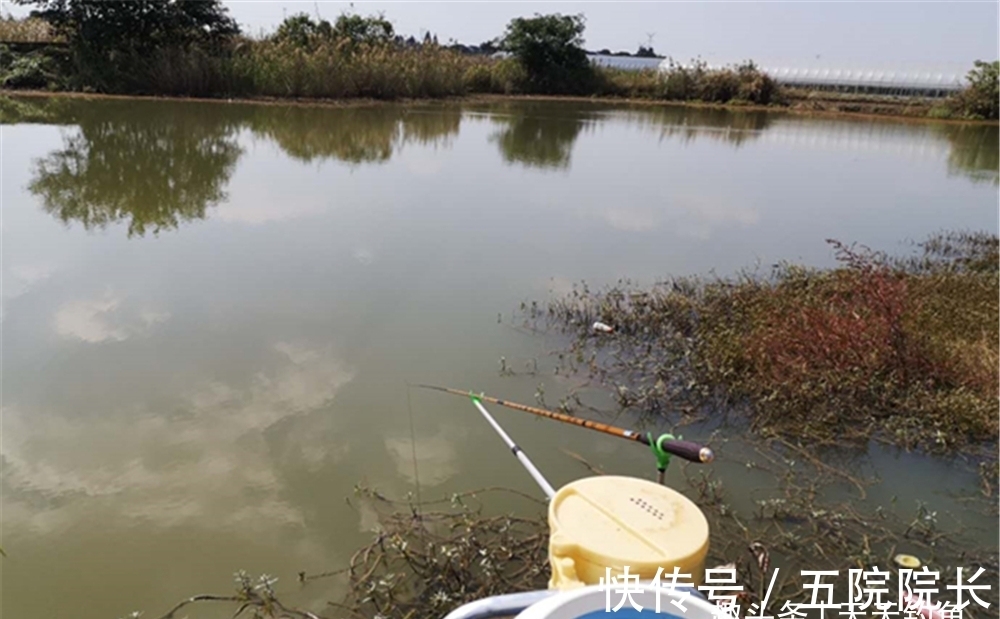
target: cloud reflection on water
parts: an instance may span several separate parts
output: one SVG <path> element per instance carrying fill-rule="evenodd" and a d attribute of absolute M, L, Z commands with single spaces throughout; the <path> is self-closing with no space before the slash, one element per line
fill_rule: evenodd
<path fill-rule="evenodd" d="M 16 405 L 4 405 L 5 496 L 5 528 L 9 536 L 42 535 L 64 531 L 93 506 L 92 501 L 111 498 L 116 509 L 109 515 L 123 524 L 140 522 L 161 527 L 189 526 L 234 528 L 252 535 L 276 526 L 302 526 L 305 520 L 301 506 L 287 498 L 279 466 L 266 437 L 270 428 L 297 417 L 296 441 L 305 462 L 346 457 L 351 449 L 347 442 L 330 444 L 328 432 L 309 432 L 309 427 L 322 419 L 311 420 L 309 415 L 329 403 L 354 374 L 332 349 L 278 341 L 272 349 L 280 360 L 274 369 L 256 373 L 246 386 L 238 387 L 213 379 L 193 386 L 189 393 L 178 395 L 170 414 L 135 411 L 108 411 L 100 416 L 60 414 Z"/>

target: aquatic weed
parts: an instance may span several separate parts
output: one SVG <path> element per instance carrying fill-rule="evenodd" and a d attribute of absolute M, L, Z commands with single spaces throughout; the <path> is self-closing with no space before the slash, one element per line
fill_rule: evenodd
<path fill-rule="evenodd" d="M 679 278 L 643 290 L 626 281 L 597 293 L 581 287 L 549 304 L 548 320 L 573 338 L 561 358 L 560 374 L 581 373 L 607 387 L 621 406 L 657 415 L 698 406 L 746 412 L 752 428 L 762 435 L 776 435 L 814 442 L 866 442 L 873 437 L 907 447 L 921 446 L 938 452 L 997 441 L 998 324 L 997 236 L 986 233 L 941 233 L 919 244 L 922 255 L 896 259 L 864 248 L 829 240 L 839 265 L 830 269 L 814 269 L 787 263 L 777 264 L 768 276 L 749 271 L 727 279 Z M 594 320 L 614 325 L 614 333 L 597 336 L 588 330 Z"/>

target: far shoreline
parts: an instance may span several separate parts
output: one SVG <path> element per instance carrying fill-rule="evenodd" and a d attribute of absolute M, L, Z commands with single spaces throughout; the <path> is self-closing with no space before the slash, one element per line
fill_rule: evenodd
<path fill-rule="evenodd" d="M 422 105 L 444 105 L 528 101 L 541 101 L 616 104 L 624 106 L 652 106 L 718 110 L 734 112 L 763 112 L 808 117 L 880 120 L 924 124 L 997 126 L 1000 121 L 992 120 L 949 118 L 935 118 L 925 115 L 884 112 L 885 106 L 901 106 L 908 109 L 907 101 L 808 97 L 806 92 L 791 92 L 792 105 L 768 105 L 716 103 L 696 101 L 587 96 L 524 94 L 480 94 L 435 98 L 397 99 L 346 98 L 342 99 L 269 97 L 239 97 L 235 98 L 113 94 L 0 88 L 0 97 L 59 98 L 98 100 L 176 101 L 183 102 L 341 108 L 370 107 L 389 105 L 413 106 Z M 804 102 L 827 107 L 804 107 Z M 916 99 L 914 103 L 926 104 L 926 100 Z M 862 109 L 843 109 L 848 106 Z"/>

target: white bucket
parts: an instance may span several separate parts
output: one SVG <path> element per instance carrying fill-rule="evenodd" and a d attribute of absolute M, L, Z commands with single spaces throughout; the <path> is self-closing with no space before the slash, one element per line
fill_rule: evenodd
<path fill-rule="evenodd" d="M 517 615 L 516 619 L 716 619 L 721 616 L 719 608 L 703 599 L 696 593 L 686 594 L 650 585 L 642 585 L 630 587 L 637 592 L 631 593 L 631 601 L 642 610 L 637 610 L 627 599 L 617 611 L 612 610 L 622 601 L 623 594 L 617 591 L 623 585 L 611 585 L 609 610 L 608 586 L 597 585 L 573 590 L 537 602 Z M 676 607 L 671 601 L 679 602 L 686 610 Z"/>

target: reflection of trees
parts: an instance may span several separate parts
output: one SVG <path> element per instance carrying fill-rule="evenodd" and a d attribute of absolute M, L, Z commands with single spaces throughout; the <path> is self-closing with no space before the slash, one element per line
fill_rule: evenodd
<path fill-rule="evenodd" d="M 45 210 L 66 222 L 79 221 L 88 229 L 103 227 L 110 223 L 127 220 L 129 236 L 174 228 L 181 222 L 204 218 L 206 209 L 225 198 L 224 187 L 232 173 L 241 151 L 234 138 L 236 125 L 225 107 L 217 104 L 198 104 L 114 102 L 83 102 L 64 110 L 79 128 L 64 137 L 64 147 L 37 161 L 35 175 L 29 186 L 30 190 L 42 198 Z"/>
<path fill-rule="evenodd" d="M 549 168 L 565 168 L 569 166 L 572 147 L 585 124 L 592 119 L 597 108 L 590 106 L 583 108 L 570 103 L 553 104 L 545 103 L 530 103 L 490 109 L 495 115 L 491 119 L 504 126 L 489 139 L 499 145 L 504 160 L 509 163 L 520 163 L 530 167 Z"/>
<path fill-rule="evenodd" d="M 330 158 L 350 163 L 381 162 L 387 161 L 398 147 L 408 143 L 435 144 L 458 134 L 462 114 L 458 107 L 436 107 L 427 109 L 392 106 L 333 108 L 294 106 L 268 106 L 257 108 L 250 123 L 254 132 L 272 139 L 291 157 L 305 161 Z"/>
<path fill-rule="evenodd" d="M 997 143 L 1000 138 L 1000 130 L 997 126 L 967 125 L 957 125 L 947 124 L 937 128 L 943 132 L 950 144 L 950 151 L 948 157 L 948 165 L 949 173 L 959 173 L 977 181 L 1000 183 L 1000 148 Z"/>
<path fill-rule="evenodd" d="M 733 111 L 728 110 L 688 108 L 676 106 L 659 106 L 638 110 L 633 110 L 627 113 L 629 121 L 659 130 L 661 139 L 679 139 L 685 143 L 691 142 L 699 138 L 708 138 L 718 140 L 738 147 L 747 141 L 754 139 L 771 124 L 775 117 L 773 113 Z"/>
<path fill-rule="evenodd" d="M 49 99 L 16 98 L 5 96 L 0 96 L 0 124 L 37 123 L 46 123 L 51 124 L 55 121 L 53 110 L 60 100 L 55 98 Z"/>
<path fill-rule="evenodd" d="M 64 137 L 63 147 L 38 160 L 29 189 L 42 199 L 45 210 L 65 222 L 78 221 L 88 230 L 127 220 L 129 236 L 175 228 L 182 222 L 204 218 L 207 208 L 225 199 L 225 186 L 242 151 L 235 139 L 242 126 L 275 141 L 291 157 L 305 161 L 327 158 L 354 163 L 387 161 L 398 147 L 406 143 L 435 144 L 458 134 L 462 114 L 458 107 L 409 108 L 384 106 L 364 108 L 328 108 L 289 106 L 255 106 L 166 102 L 57 100 L 45 99 L 35 101 L 0 99 L 2 122 L 36 122 L 77 126 Z"/>
<path fill-rule="evenodd" d="M 440 145 L 448 144 L 451 138 L 457 136 L 459 132 L 462 113 L 459 107 L 440 107 L 425 109 L 414 108 L 404 111 L 401 126 L 400 144 Z"/>
<path fill-rule="evenodd" d="M 65 222 L 78 221 L 88 229 L 126 220 L 130 236 L 174 228 L 182 222 L 204 218 L 207 208 L 225 199 L 225 187 L 241 152 L 235 137 L 242 127 L 277 143 L 288 156 L 304 161 L 330 159 L 355 164 L 386 161 L 405 144 L 442 144 L 458 134 L 464 108 L 447 105 L 412 107 L 390 106 L 334 108 L 298 106 L 270 106 L 0 97 L 0 123 L 30 122 L 76 126 L 65 132 L 62 148 L 37 161 L 30 188 L 42 201 L 45 209 Z M 777 138 L 812 142 L 816 136 L 838 147 L 865 148 L 870 144 L 909 147 L 921 137 L 942 144 L 933 131 L 950 142 L 949 169 L 974 179 L 998 183 L 1000 164 L 997 126 L 944 125 L 930 128 L 884 123 L 848 123 L 842 120 L 800 119 L 765 113 L 660 106 L 626 107 L 603 104 L 534 101 L 491 105 L 481 108 L 498 128 L 489 139 L 498 145 L 505 162 L 539 168 L 568 168 L 574 143 L 584 128 L 604 118 L 623 121 L 646 130 L 659 132 L 664 139 L 694 140 L 705 137 L 736 146 L 762 135 L 775 121 Z"/>
<path fill-rule="evenodd" d="M 686 142 L 701 137 L 718 139 L 737 146 L 748 140 L 753 139 L 769 126 L 773 116 L 762 112 L 736 112 L 724 110 L 698 109 L 675 106 L 652 106 L 625 108 L 601 103 L 587 104 L 537 102 L 489 108 L 494 120 L 505 127 L 491 137 L 500 147 L 505 161 L 536 167 L 563 168 L 568 167 L 573 144 L 584 127 L 603 117 L 623 119 L 630 124 L 658 132 L 663 139 L 680 139 Z"/>

